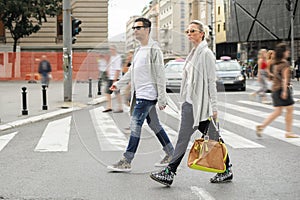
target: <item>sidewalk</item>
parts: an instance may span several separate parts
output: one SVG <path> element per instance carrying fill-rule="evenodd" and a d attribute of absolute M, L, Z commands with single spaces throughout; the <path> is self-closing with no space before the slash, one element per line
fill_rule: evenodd
<path fill-rule="evenodd" d="M 97 80 L 92 80 L 92 97 L 89 97 L 89 86 L 88 82 L 73 82 L 72 102 L 64 102 L 64 82 L 62 81 L 55 82 L 55 81 L 50 82 L 49 88 L 46 88 L 47 102 L 47 110 L 42 110 L 43 105 L 42 94 L 42 88 L 40 82 L 36 83 L 28 83 L 28 81 L 0 81 L 0 95 L 1 93 L 0 102 L 0 131 L 2 131 L 14 127 L 50 118 L 59 115 L 71 112 L 75 110 L 81 109 L 89 105 L 93 105 L 105 101 L 104 95 L 97 95 Z M 22 115 L 23 106 L 22 103 L 22 87 L 27 87 L 27 107 L 28 115 Z"/>

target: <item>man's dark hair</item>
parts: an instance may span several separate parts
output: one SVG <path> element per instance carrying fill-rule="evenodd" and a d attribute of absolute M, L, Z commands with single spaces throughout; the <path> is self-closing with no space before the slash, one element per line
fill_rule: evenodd
<path fill-rule="evenodd" d="M 134 20 L 136 21 L 133 22 L 143 22 L 143 26 L 146 28 L 149 28 L 149 32 L 150 34 L 151 26 L 151 21 L 150 20 L 146 18 L 141 17 Z"/>

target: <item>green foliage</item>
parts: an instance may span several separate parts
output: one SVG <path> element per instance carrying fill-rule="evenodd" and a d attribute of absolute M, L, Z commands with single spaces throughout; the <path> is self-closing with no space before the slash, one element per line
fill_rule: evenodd
<path fill-rule="evenodd" d="M 57 15 L 61 13 L 62 9 L 62 0 L 0 0 L 0 16 L 5 28 L 9 30 L 14 40 L 14 50 L 15 52 L 15 47 L 19 39 L 30 35 L 39 31 L 43 22 L 47 22 L 47 15 L 52 17 Z"/>

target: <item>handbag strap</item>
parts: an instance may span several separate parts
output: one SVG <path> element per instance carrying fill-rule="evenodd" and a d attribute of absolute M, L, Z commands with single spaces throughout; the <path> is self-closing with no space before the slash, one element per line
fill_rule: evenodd
<path fill-rule="evenodd" d="M 223 142 L 224 144 L 224 142 L 220 134 L 219 124 L 219 120 L 218 118 L 214 119 L 211 115 L 208 119 L 213 125 L 216 130 L 219 134 L 219 142 Z M 207 128 L 206 133 L 204 137 L 204 139 L 209 139 L 208 133 L 207 133 L 209 128 Z"/>
<path fill-rule="evenodd" d="M 219 128 L 219 121 L 217 117 L 214 121 L 214 119 L 211 115 L 211 117 L 209 117 L 209 121 L 211 121 L 214 126 L 218 132 L 219 130 L 220 132 Z"/>

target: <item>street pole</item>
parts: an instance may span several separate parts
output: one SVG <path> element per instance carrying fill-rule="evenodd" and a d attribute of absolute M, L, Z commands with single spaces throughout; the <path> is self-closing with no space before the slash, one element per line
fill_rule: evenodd
<path fill-rule="evenodd" d="M 215 55 L 216 55 L 216 45 L 215 30 L 216 26 L 215 17 L 215 1 L 212 0 L 211 3 L 211 20 L 212 32 L 212 36 L 211 41 L 212 39 L 211 43 L 212 41 L 212 50 Z"/>
<path fill-rule="evenodd" d="M 72 100 L 72 46 L 71 25 L 71 0 L 63 0 L 63 59 L 64 79 L 64 102 L 71 102 Z"/>
<path fill-rule="evenodd" d="M 290 7 L 291 28 L 291 62 L 293 71 L 294 73 L 294 62 L 295 64 L 294 55 L 294 18 L 293 14 L 294 10 L 294 0 L 291 0 Z"/>

